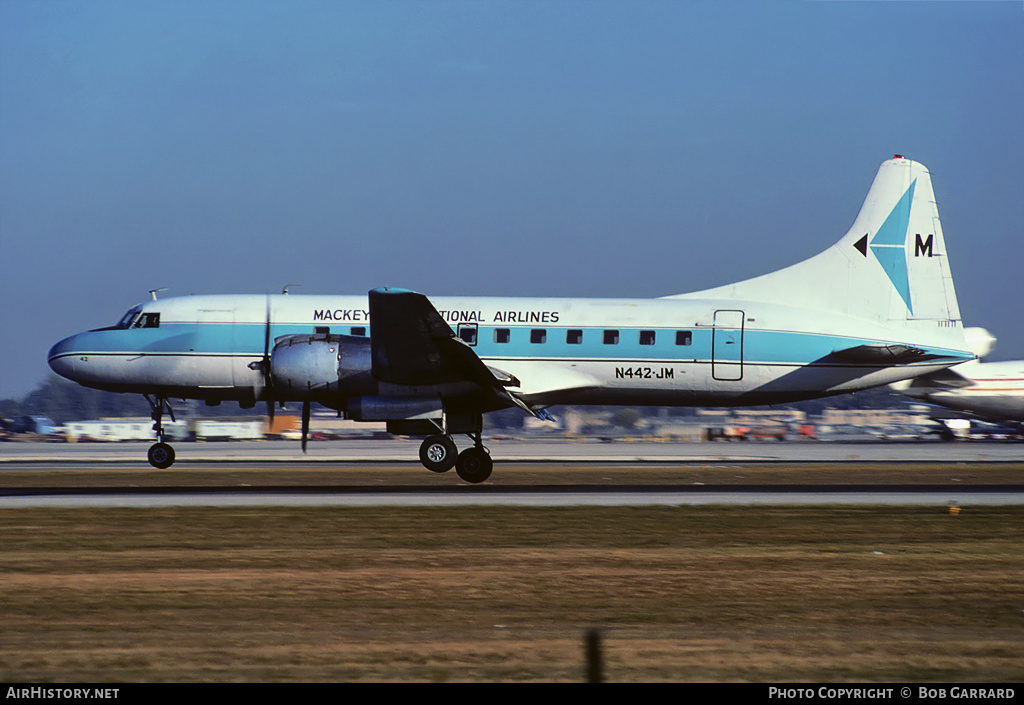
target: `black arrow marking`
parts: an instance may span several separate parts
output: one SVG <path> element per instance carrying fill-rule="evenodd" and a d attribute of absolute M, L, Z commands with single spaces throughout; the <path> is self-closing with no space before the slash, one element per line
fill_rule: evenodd
<path fill-rule="evenodd" d="M 865 234 L 863 237 L 854 243 L 854 247 L 859 251 L 860 251 L 863 256 L 867 257 L 867 250 L 868 234 Z"/>

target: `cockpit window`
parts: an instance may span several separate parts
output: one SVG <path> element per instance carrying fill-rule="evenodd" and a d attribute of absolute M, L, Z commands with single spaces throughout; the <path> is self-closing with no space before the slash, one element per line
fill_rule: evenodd
<path fill-rule="evenodd" d="M 151 312 L 143 313 L 141 307 L 134 307 L 126 313 L 114 328 L 117 329 L 142 328 L 159 328 L 160 322 L 160 312 Z"/>
<path fill-rule="evenodd" d="M 131 327 L 133 322 L 136 317 L 141 312 L 141 308 L 137 306 L 129 310 L 122 318 L 115 327 L 117 329 L 126 329 Z"/>
<path fill-rule="evenodd" d="M 160 314 L 157 312 L 152 312 L 148 313 L 144 313 L 136 319 L 133 325 L 136 328 L 159 328 Z"/>

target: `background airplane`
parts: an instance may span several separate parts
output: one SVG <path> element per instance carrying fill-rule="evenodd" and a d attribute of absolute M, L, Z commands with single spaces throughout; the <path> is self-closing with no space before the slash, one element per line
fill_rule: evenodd
<path fill-rule="evenodd" d="M 915 378 L 894 383 L 890 386 L 906 395 L 926 402 L 962 412 L 971 417 L 991 422 L 1009 422 L 1024 431 L 1024 360 L 985 362 L 975 360 Z M 980 359 L 989 353 L 996 341 L 984 328 L 969 328 L 965 330 L 967 342 Z M 949 421 L 940 417 L 939 422 Z"/>
<path fill-rule="evenodd" d="M 539 417 L 555 404 L 706 405 L 752 405 L 791 401 L 850 392 L 934 372 L 975 357 L 966 344 L 928 169 L 900 155 L 882 163 L 850 232 L 821 254 L 777 272 L 705 291 L 656 299 L 433 298 L 398 288 L 375 289 L 366 296 L 191 296 L 148 301 L 129 310 L 117 325 L 68 337 L 50 349 L 49 364 L 60 375 L 94 388 L 145 394 L 151 405 L 158 441 L 149 451 L 151 465 L 167 468 L 174 460 L 174 450 L 164 442 L 161 420 L 172 398 L 238 402 L 243 406 L 301 401 L 304 448 L 312 402 L 320 403 L 358 421 L 385 421 L 392 433 L 425 436 L 419 458 L 428 469 L 442 473 L 454 466 L 464 481 L 479 482 L 490 476 L 493 463 L 482 441 L 483 413 L 514 406 Z M 468 434 L 474 445 L 458 454 L 452 434 Z"/>

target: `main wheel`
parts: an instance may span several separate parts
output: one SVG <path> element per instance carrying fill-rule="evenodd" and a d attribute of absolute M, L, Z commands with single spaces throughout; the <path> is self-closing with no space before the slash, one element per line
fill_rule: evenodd
<path fill-rule="evenodd" d="M 419 453 L 421 463 L 430 471 L 441 473 L 449 470 L 456 465 L 457 447 L 450 436 L 438 434 L 427 437 L 421 445 Z"/>
<path fill-rule="evenodd" d="M 154 467 L 160 469 L 165 469 L 171 466 L 175 459 L 175 453 L 172 447 L 165 443 L 156 443 L 149 448 L 148 455 L 148 461 Z"/>
<path fill-rule="evenodd" d="M 487 452 L 481 448 L 474 447 L 465 450 L 459 454 L 456 464 L 456 471 L 460 478 L 467 482 L 474 483 L 479 483 L 488 479 L 493 469 L 493 461 Z"/>

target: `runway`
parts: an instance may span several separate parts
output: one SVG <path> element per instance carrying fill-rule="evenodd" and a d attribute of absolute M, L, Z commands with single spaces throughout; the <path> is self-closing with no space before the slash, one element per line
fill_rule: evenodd
<path fill-rule="evenodd" d="M 427 507 L 488 506 L 552 507 L 750 505 L 774 506 L 789 505 L 812 506 L 838 506 L 843 505 L 964 507 L 1024 504 L 1024 488 L 1009 488 L 1003 491 L 972 488 L 952 488 L 948 490 L 816 490 L 730 491 L 717 488 L 700 491 L 633 487 L 619 490 L 581 491 L 577 489 L 533 491 L 483 492 L 476 488 L 471 491 L 424 492 L 421 488 L 406 492 L 357 491 L 285 492 L 262 489 L 250 492 L 208 492 L 125 492 L 9 494 L 0 495 L 0 508 L 78 507 L 139 508 L 166 507 L 249 507 L 258 506 L 325 507 L 412 506 Z"/>
<path fill-rule="evenodd" d="M 833 462 L 854 461 L 877 462 L 1024 462 L 1024 443 L 1008 441 L 968 441 L 964 442 L 871 440 L 848 442 L 687 442 L 527 440 L 485 439 L 497 467 L 503 464 L 549 462 L 634 462 L 643 463 L 732 462 Z M 311 442 L 305 455 L 296 441 L 176 443 L 177 463 L 247 462 L 332 464 L 339 463 L 404 463 L 416 460 L 419 442 L 415 439 L 362 439 Z M 144 465 L 147 443 L 0 443 L 0 469 L 11 463 L 27 462 L 100 463 L 137 460 Z"/>
<path fill-rule="evenodd" d="M 732 444 L 700 443 L 634 443 L 490 442 L 491 452 L 497 458 L 493 479 L 481 485 L 466 485 L 452 473 L 437 475 L 423 470 L 414 459 L 417 443 L 406 440 L 313 443 L 306 456 L 286 442 L 178 444 L 178 462 L 168 472 L 150 469 L 144 459 L 146 444 L 5 444 L 0 452 L 0 508 L 38 507 L 421 506 L 564 506 L 839 505 L 971 506 L 1024 504 L 1024 454 L 1020 443 L 770 443 Z"/>

